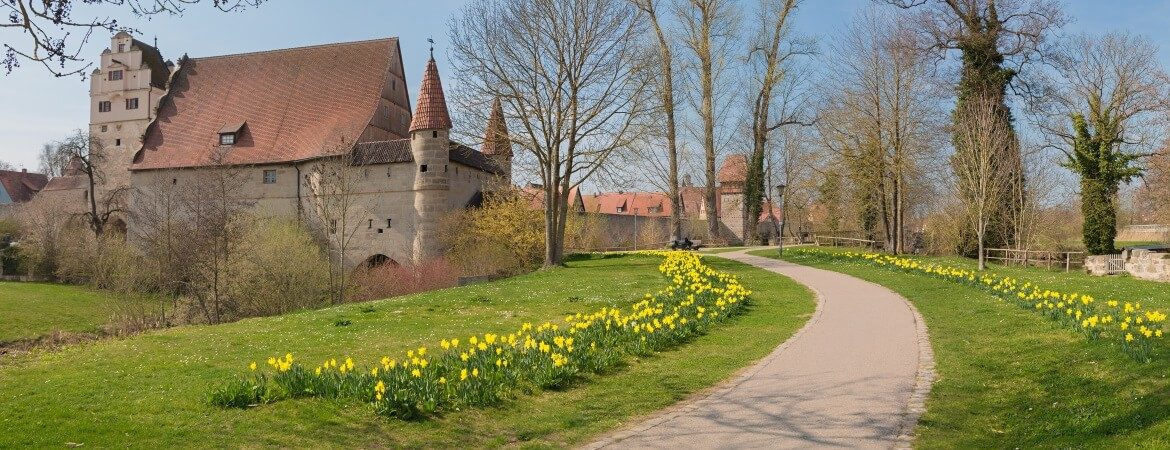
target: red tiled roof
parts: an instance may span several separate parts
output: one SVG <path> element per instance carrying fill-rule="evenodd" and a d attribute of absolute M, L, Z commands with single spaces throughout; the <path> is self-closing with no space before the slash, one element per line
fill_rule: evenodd
<path fill-rule="evenodd" d="M 724 161 L 723 165 L 718 172 L 717 180 L 721 183 L 731 182 L 734 183 L 742 183 L 746 181 L 747 167 L 747 159 L 745 154 L 734 154 L 728 156 Z"/>
<path fill-rule="evenodd" d="M 441 82 L 436 63 L 432 56 L 428 62 L 423 76 L 414 115 L 410 125 L 409 131 L 442 129 L 447 130 L 451 129 L 452 125 L 447 108 Z"/>
<path fill-rule="evenodd" d="M 505 120 L 503 114 L 501 100 L 497 97 L 494 101 L 485 131 L 484 141 L 481 147 L 481 152 L 486 155 L 495 156 L 493 155 L 511 156 L 512 152 L 508 136 L 508 132 Z"/>
<path fill-rule="evenodd" d="M 670 217 L 672 209 L 669 196 L 663 193 L 648 192 L 619 192 L 617 193 L 601 193 L 583 196 L 583 200 L 586 212 L 627 215 L 635 215 L 647 217 Z"/>
<path fill-rule="evenodd" d="M 146 130 L 143 148 L 136 154 L 132 170 L 202 166 L 215 163 L 215 155 L 223 153 L 223 164 L 257 164 L 306 160 L 339 146 L 343 139 L 349 143 L 404 138 L 391 131 L 389 114 L 382 103 L 390 101 L 389 76 L 400 60 L 397 38 L 385 39 L 183 60 L 159 108 L 158 117 Z M 245 122 L 243 131 L 233 146 L 221 148 L 218 143 L 220 129 Z"/>
<path fill-rule="evenodd" d="M 29 201 L 34 197 L 36 193 L 43 189 L 48 182 L 48 178 L 44 174 L 19 171 L 0 170 L 0 184 L 14 203 L 21 203 Z"/>
<path fill-rule="evenodd" d="M 699 186 L 685 186 L 680 188 L 680 195 L 683 207 L 684 214 L 694 218 L 699 217 L 704 210 L 705 187 Z M 721 197 L 717 191 L 715 199 L 716 212 L 720 209 L 721 203 Z"/>

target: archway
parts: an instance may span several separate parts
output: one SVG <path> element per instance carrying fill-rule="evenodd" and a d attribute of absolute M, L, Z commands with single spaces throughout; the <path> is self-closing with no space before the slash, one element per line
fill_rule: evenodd
<path fill-rule="evenodd" d="M 400 265 L 389 257 L 383 254 L 375 254 L 366 259 L 363 264 L 366 269 L 371 269 L 388 266 L 389 267 L 396 267 Z"/>

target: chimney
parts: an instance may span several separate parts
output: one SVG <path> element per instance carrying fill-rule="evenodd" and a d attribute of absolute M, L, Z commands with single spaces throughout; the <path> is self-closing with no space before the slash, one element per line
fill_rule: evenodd
<path fill-rule="evenodd" d="M 22 168 L 22 173 L 27 173 L 27 171 L 28 173 L 27 168 Z"/>

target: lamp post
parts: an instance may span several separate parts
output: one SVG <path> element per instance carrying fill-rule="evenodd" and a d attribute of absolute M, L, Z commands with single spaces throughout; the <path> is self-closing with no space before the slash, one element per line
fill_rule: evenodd
<path fill-rule="evenodd" d="M 783 255 L 783 233 L 784 227 L 785 211 L 781 211 L 782 216 L 781 216 L 778 234 L 778 241 L 779 243 L 778 252 L 779 257 Z M 783 202 L 782 201 L 786 184 L 780 184 L 775 187 L 777 194 L 777 203 Z M 776 204 L 771 205 L 774 215 Z"/>

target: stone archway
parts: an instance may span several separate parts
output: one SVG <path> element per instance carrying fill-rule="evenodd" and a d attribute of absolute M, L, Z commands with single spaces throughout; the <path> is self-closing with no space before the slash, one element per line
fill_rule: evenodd
<path fill-rule="evenodd" d="M 363 267 L 367 269 L 372 269 L 382 267 L 396 267 L 400 265 L 394 260 L 386 255 L 378 253 L 371 256 L 366 259 L 363 264 Z"/>

